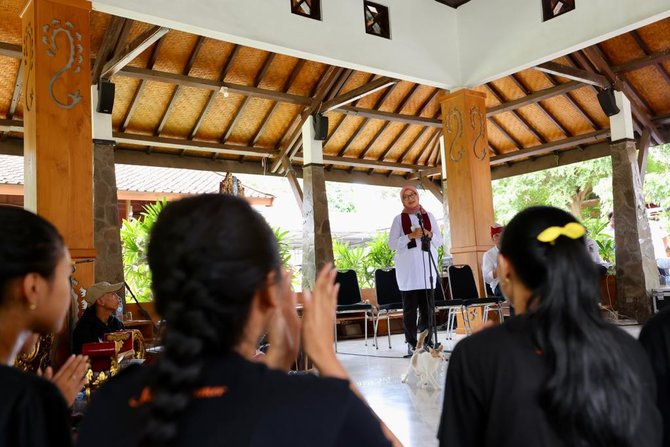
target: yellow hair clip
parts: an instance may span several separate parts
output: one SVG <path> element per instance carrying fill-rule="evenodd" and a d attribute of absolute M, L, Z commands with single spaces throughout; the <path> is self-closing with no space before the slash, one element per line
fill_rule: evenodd
<path fill-rule="evenodd" d="M 537 236 L 537 240 L 541 242 L 548 242 L 554 245 L 556 239 L 560 236 L 565 236 L 573 239 L 577 239 L 583 236 L 587 232 L 584 226 L 576 222 L 571 222 L 562 227 L 558 226 L 552 226 L 545 229 Z"/>

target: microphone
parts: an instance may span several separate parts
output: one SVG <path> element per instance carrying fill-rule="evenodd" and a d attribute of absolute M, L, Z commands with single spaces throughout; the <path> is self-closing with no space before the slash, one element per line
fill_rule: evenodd
<path fill-rule="evenodd" d="M 416 213 L 416 216 L 418 219 L 420 226 L 423 227 L 423 220 L 421 212 L 420 211 Z"/>

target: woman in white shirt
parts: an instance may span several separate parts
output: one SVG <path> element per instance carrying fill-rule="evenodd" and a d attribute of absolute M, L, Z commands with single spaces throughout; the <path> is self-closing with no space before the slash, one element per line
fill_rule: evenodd
<path fill-rule="evenodd" d="M 403 323 L 406 341 L 408 345 L 408 351 L 415 349 L 417 341 L 417 306 L 419 309 L 419 331 L 426 330 L 430 310 L 427 298 L 429 290 L 435 288 L 437 279 L 439 275 L 432 266 L 428 253 L 432 253 L 432 257 L 437 263 L 437 249 L 443 242 L 436 219 L 420 205 L 418 191 L 413 185 L 407 185 L 402 188 L 400 194 L 403 205 L 403 211 L 395 217 L 389 233 L 389 245 L 396 253 L 394 258 L 398 285 L 402 295 L 403 303 Z M 430 283 L 430 271 L 431 267 L 433 279 Z"/>

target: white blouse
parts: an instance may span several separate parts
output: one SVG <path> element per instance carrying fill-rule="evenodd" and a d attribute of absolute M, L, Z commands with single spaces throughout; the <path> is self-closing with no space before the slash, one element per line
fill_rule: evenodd
<path fill-rule="evenodd" d="M 389 245 L 396 253 L 394 258 L 398 285 L 401 291 L 422 290 L 429 288 L 429 270 L 431 263 L 427 252 L 421 251 L 421 239 L 416 240 L 416 247 L 410 249 L 406 246 L 411 240 L 402 230 L 401 215 L 397 215 L 394 220 L 389 233 Z M 431 243 L 431 252 L 436 264 L 437 264 L 437 248 L 444 242 L 439 227 L 432 213 L 427 212 L 431 225 L 432 236 Z M 420 224 L 415 214 L 409 214 L 411 226 L 418 228 Z M 438 270 L 436 273 L 433 267 L 433 288 L 435 287 L 440 273 L 441 266 L 437 265 Z"/>

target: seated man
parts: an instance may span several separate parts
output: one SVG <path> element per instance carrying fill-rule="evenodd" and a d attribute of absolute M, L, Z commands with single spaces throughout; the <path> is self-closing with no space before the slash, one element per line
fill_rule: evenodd
<path fill-rule="evenodd" d="M 81 353 L 83 343 L 99 342 L 103 340 L 103 334 L 123 330 L 124 326 L 121 321 L 113 316 L 119 305 L 120 295 L 116 292 L 123 288 L 124 284 L 122 283 L 111 284 L 107 282 L 99 282 L 88 288 L 85 299 L 89 305 L 77 323 L 73 333 L 73 352 L 77 354 Z"/>

